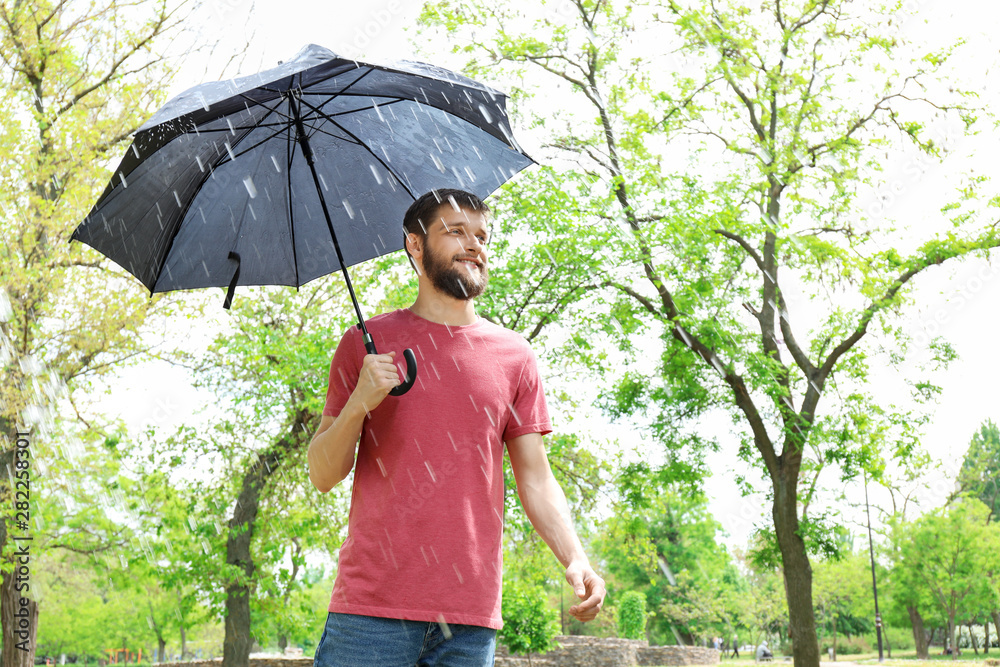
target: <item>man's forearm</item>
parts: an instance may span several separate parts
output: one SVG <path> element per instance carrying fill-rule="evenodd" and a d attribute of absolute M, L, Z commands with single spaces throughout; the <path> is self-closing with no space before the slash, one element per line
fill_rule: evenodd
<path fill-rule="evenodd" d="M 317 433 L 313 438 L 308 449 L 309 475 L 311 481 L 320 492 L 325 493 L 349 475 L 354 464 L 356 449 L 366 415 L 365 409 L 356 402 L 349 400 L 339 415 L 328 428 Z"/>
<path fill-rule="evenodd" d="M 565 568 L 572 563 L 589 563 L 588 559 L 573 525 L 565 495 L 557 481 L 550 475 L 547 480 L 518 485 L 519 498 L 532 525 Z"/>

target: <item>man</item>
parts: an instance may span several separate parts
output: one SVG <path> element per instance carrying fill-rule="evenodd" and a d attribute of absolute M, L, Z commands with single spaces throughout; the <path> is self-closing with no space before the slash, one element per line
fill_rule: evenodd
<path fill-rule="evenodd" d="M 755 655 L 755 660 L 759 662 L 771 660 L 773 658 L 773 654 L 769 649 L 766 641 L 762 641 L 760 645 L 757 647 Z"/>
<path fill-rule="evenodd" d="M 356 326 L 346 332 L 333 357 L 325 413 L 308 451 L 310 480 L 323 493 L 355 471 L 347 539 L 343 543 L 326 626 L 316 653 L 315 666 L 493 665 L 496 631 L 501 625 L 501 557 L 504 490 L 502 460 L 505 444 L 521 500 L 530 521 L 566 569 L 566 578 L 582 601 L 569 612 L 584 623 L 598 615 L 605 596 L 605 583 L 592 569 L 572 525 L 565 497 L 551 473 L 542 438 L 551 428 L 534 357 L 523 337 L 478 317 L 473 304 L 488 284 L 488 208 L 477 196 L 458 190 L 437 190 L 418 198 L 404 216 L 405 249 L 418 275 L 418 294 L 413 306 L 372 318 L 367 325 L 382 355 L 367 355 Z M 403 396 L 387 396 L 400 381 L 396 353 L 408 347 L 415 351 L 419 369 L 414 386 Z"/>

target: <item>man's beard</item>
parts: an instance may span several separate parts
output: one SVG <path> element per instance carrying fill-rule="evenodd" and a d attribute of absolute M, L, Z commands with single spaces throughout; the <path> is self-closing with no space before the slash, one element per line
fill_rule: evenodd
<path fill-rule="evenodd" d="M 482 294 L 487 286 L 488 280 L 488 270 L 485 262 L 480 261 L 478 277 L 463 266 L 455 266 L 454 259 L 462 255 L 456 255 L 449 258 L 443 258 L 435 253 L 425 238 L 425 249 L 423 261 L 423 268 L 426 275 L 436 289 L 456 299 L 465 301 L 473 299 Z"/>

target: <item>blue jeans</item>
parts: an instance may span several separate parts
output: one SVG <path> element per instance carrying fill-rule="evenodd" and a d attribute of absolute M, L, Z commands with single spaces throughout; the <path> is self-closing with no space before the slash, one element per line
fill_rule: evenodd
<path fill-rule="evenodd" d="M 325 627 L 315 654 L 314 667 L 492 667 L 494 663 L 496 630 L 472 625 L 442 625 L 436 622 L 411 621 L 349 614 L 329 613 Z"/>

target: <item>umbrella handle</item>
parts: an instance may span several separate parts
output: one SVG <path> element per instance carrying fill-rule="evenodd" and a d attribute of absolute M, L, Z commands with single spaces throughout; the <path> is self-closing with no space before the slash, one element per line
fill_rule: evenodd
<path fill-rule="evenodd" d="M 403 383 L 393 388 L 388 394 L 392 396 L 400 396 L 408 392 L 413 385 L 415 381 L 417 373 L 417 364 L 415 356 L 412 349 L 406 348 L 403 353 L 407 367 Z M 378 354 L 374 341 L 369 339 L 365 343 L 365 347 L 368 354 Z"/>
<path fill-rule="evenodd" d="M 407 347 L 403 353 L 407 365 L 407 369 L 405 374 L 403 383 L 393 388 L 389 393 L 391 396 L 400 396 L 408 392 L 415 382 L 417 370 L 417 365 L 415 356 L 412 350 Z"/>

